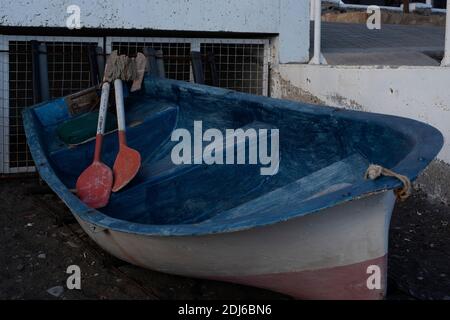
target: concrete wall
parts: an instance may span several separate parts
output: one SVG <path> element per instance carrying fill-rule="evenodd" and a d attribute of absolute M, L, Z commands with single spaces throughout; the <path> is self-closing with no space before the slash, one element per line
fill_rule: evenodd
<path fill-rule="evenodd" d="M 281 63 L 306 62 L 309 56 L 309 0 L 159 0 L 108 1 L 102 0 L 62 0 L 58 1 L 28 0 L 0 0 L 0 26 L 37 27 L 66 27 L 66 20 L 70 15 L 65 11 L 69 5 L 78 5 L 81 10 L 81 25 L 85 28 L 126 29 L 146 29 L 190 31 L 265 33 L 279 34 L 279 58 Z"/>
<path fill-rule="evenodd" d="M 450 68 L 436 67 L 399 67 L 395 68 L 375 66 L 324 66 L 301 64 L 280 65 L 273 78 L 272 89 L 273 95 L 278 97 L 304 101 L 364 111 L 394 115 L 411 118 L 427 123 L 437 128 L 443 133 L 445 141 L 444 146 L 437 159 L 421 177 L 418 182 L 426 187 L 428 193 L 445 202 L 450 202 Z"/>

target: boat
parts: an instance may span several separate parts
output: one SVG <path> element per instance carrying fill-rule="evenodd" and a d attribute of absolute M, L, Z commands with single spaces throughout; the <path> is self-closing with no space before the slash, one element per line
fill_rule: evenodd
<path fill-rule="evenodd" d="M 75 144 L 64 142 L 58 135 L 58 128 L 82 115 L 74 113 L 67 98 L 61 98 L 30 107 L 23 111 L 23 121 L 29 147 L 39 174 L 68 207 L 87 234 L 101 247 L 114 256 L 135 265 L 170 274 L 229 282 L 262 288 L 282 293 L 297 299 L 382 299 L 386 292 L 388 237 L 391 216 L 396 199 L 395 191 L 404 184 L 394 177 L 383 176 L 372 180 L 363 177 L 371 164 L 376 164 L 402 175 L 412 181 L 437 155 L 443 144 L 442 134 L 431 126 L 411 119 L 302 103 L 246 94 L 224 89 L 149 76 L 145 78 L 141 90 L 127 95 L 125 103 L 128 144 L 141 154 L 142 165 L 138 174 L 122 191 L 112 194 L 106 207 L 92 210 L 73 193 L 78 176 L 91 163 L 95 141 L 91 139 Z M 202 123 L 202 130 L 255 129 L 260 138 L 264 132 L 272 141 L 279 140 L 279 162 L 270 174 L 262 174 L 263 163 L 245 163 L 230 165 L 209 162 L 197 150 L 190 155 L 192 163 L 173 163 L 173 151 L 178 142 L 172 135 L 179 128 L 196 135 L 195 124 Z M 117 134 L 113 130 L 104 135 L 102 156 L 104 163 L 112 167 L 118 148 Z M 245 137 L 236 143 L 236 148 L 247 141 Z"/>

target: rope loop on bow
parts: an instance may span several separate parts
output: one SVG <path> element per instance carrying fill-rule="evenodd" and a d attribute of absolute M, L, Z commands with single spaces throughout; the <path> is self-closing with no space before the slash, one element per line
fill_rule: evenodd
<path fill-rule="evenodd" d="M 397 173 L 389 169 L 383 167 L 379 165 L 371 164 L 368 168 L 365 174 L 365 179 L 375 180 L 380 177 L 383 176 L 393 177 L 398 179 L 403 183 L 403 187 L 399 188 L 394 191 L 398 199 L 402 201 L 406 200 L 411 194 L 412 186 L 411 182 L 408 177 Z"/>

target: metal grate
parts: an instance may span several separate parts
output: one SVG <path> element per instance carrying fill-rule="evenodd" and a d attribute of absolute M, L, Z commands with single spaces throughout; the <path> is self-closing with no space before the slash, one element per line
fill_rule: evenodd
<path fill-rule="evenodd" d="M 204 61 L 206 61 L 208 54 L 213 53 L 219 80 L 219 86 L 230 89 L 248 93 L 261 95 L 265 94 L 265 73 L 266 67 L 265 44 L 248 44 L 226 43 L 201 43 L 201 52 Z M 205 79 L 206 84 L 212 85 L 210 65 L 204 62 Z"/>
<path fill-rule="evenodd" d="M 34 172 L 34 165 L 27 146 L 22 125 L 21 112 L 23 108 L 33 104 L 32 65 L 32 57 L 31 40 L 47 43 L 50 94 L 52 98 L 68 95 L 91 86 L 88 45 L 101 45 L 105 41 L 107 54 L 116 49 L 123 54 L 134 55 L 146 46 L 163 51 L 166 76 L 171 79 L 193 81 L 191 66 L 191 50 L 200 51 L 206 62 L 206 56 L 213 52 L 220 86 L 231 89 L 254 94 L 267 95 L 268 83 L 269 40 L 261 39 L 168 38 L 119 37 L 91 38 L 24 36 L 0 36 L 0 173 Z M 204 63 L 205 84 L 212 84 L 209 65 Z"/>
<path fill-rule="evenodd" d="M 8 149 L 9 159 L 4 159 L 8 168 L 28 167 L 33 166 L 33 162 L 27 146 L 24 132 L 22 124 L 21 112 L 24 107 L 29 106 L 33 104 L 32 64 L 31 42 L 11 41 L 9 44 L 9 131 L 9 145 L 4 146 Z"/>
<path fill-rule="evenodd" d="M 219 86 L 248 93 L 263 95 L 267 95 L 268 89 L 269 40 L 261 39 L 226 39 L 204 38 L 143 38 L 109 37 L 107 44 L 107 48 L 118 50 L 120 54 L 134 55 L 143 51 L 144 46 L 152 47 L 163 51 L 166 74 L 168 78 L 187 81 L 194 81 L 191 70 L 190 51 L 200 51 L 203 57 L 205 78 L 206 84 L 212 85 L 210 68 L 206 62 L 208 53 L 214 53 L 219 79 Z"/>
<path fill-rule="evenodd" d="M 144 47 L 151 47 L 157 50 L 162 50 L 166 76 L 168 78 L 177 80 L 190 81 L 190 55 L 191 45 L 190 43 L 176 42 L 163 42 L 165 43 L 157 42 L 112 42 L 112 50 L 118 50 L 118 54 L 125 54 L 131 56 L 135 55 L 139 52 L 143 52 Z"/>
<path fill-rule="evenodd" d="M 27 172 L 34 171 L 34 164 L 28 148 L 22 123 L 21 113 L 22 109 L 33 104 L 32 61 L 32 50 L 31 41 L 8 41 L 8 74 L 9 78 L 7 111 L 4 104 L 2 110 L 4 116 L 2 132 L 2 173 Z M 81 90 L 91 86 L 88 50 L 88 45 L 97 44 L 96 42 L 41 41 L 47 44 L 47 52 L 49 83 L 50 94 L 51 98 L 61 97 Z"/>
<path fill-rule="evenodd" d="M 89 43 L 58 42 L 56 43 L 47 43 L 49 81 L 50 93 L 53 98 L 65 96 L 92 86 L 89 62 L 88 49 Z"/>

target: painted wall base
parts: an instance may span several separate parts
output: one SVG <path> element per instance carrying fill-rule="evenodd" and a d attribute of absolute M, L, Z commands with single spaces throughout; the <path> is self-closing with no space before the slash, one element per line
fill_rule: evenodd
<path fill-rule="evenodd" d="M 430 197 L 450 204 L 450 91 L 447 86 L 450 81 L 450 68 L 436 67 L 405 67 L 369 66 L 323 66 L 303 64 L 281 64 L 272 73 L 271 92 L 274 97 L 311 103 L 328 105 L 362 111 L 394 115 L 415 119 L 429 124 L 440 130 L 444 136 L 444 146 L 437 158 L 416 182 Z"/>

